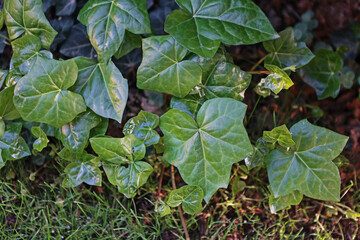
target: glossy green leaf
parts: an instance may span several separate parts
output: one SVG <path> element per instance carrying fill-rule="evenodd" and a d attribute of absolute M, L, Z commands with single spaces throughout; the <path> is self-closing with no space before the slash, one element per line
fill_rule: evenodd
<path fill-rule="evenodd" d="M 181 98 L 186 96 L 196 85 L 200 84 L 201 80 L 202 71 L 199 65 L 193 61 L 183 60 L 188 52 L 186 49 L 179 44 L 170 36 L 156 36 L 143 39 L 143 60 L 137 72 L 137 88 L 144 89 L 167 93 Z"/>
<path fill-rule="evenodd" d="M 6 70 L 0 70 L 0 89 L 2 87 L 8 74 L 8 71 Z"/>
<path fill-rule="evenodd" d="M 90 133 L 90 137 L 93 137 L 99 135 L 105 135 L 107 131 L 109 123 L 109 119 L 103 118 L 101 118 L 101 121 L 95 128 L 91 129 Z"/>
<path fill-rule="evenodd" d="M 50 125 L 44 123 L 30 122 L 26 121 L 25 123 L 24 121 L 24 127 L 31 131 L 32 128 L 35 127 L 40 127 L 43 132 L 48 136 L 55 137 L 55 133 L 57 130 L 58 129 Z"/>
<path fill-rule="evenodd" d="M 39 57 L 46 58 L 52 58 L 51 52 L 47 51 L 40 51 L 41 47 L 41 42 L 39 38 L 33 35 L 26 35 L 12 42 L 13 54 L 11 61 L 11 67 L 12 65 L 11 71 L 16 74 L 23 75 L 27 74 Z"/>
<path fill-rule="evenodd" d="M 271 90 L 267 88 L 266 87 L 265 82 L 265 78 L 262 78 L 260 82 L 255 86 L 254 91 L 259 95 L 265 98 L 271 95 Z"/>
<path fill-rule="evenodd" d="M 253 150 L 252 154 L 245 158 L 245 163 L 247 167 L 249 170 L 255 167 L 262 166 L 264 163 L 265 157 L 269 152 L 271 150 L 268 145 L 263 139 L 259 138 L 256 142 L 254 147 L 253 145 Z"/>
<path fill-rule="evenodd" d="M 261 138 L 267 142 L 274 143 L 278 142 L 281 146 L 286 147 L 290 147 L 295 145 L 295 143 L 292 139 L 292 138 L 291 134 L 285 124 L 275 128 L 270 131 L 264 131 L 263 133 L 263 137 Z"/>
<path fill-rule="evenodd" d="M 170 214 L 171 210 L 169 206 L 164 202 L 160 200 L 156 203 L 155 208 L 155 212 L 159 213 L 161 217 L 165 216 L 169 214 Z"/>
<path fill-rule="evenodd" d="M 99 137 L 90 138 L 90 142 L 93 149 L 101 158 L 112 163 L 118 164 L 135 162 L 144 158 L 146 150 L 144 143 L 136 138 L 133 134 L 125 136 L 124 138 Z"/>
<path fill-rule="evenodd" d="M 84 150 L 88 144 L 88 140 L 90 135 L 90 130 L 98 125 L 101 121 L 101 117 L 97 115 L 90 110 L 89 110 L 79 115 L 73 120 L 69 123 L 62 126 L 59 130 L 59 138 L 62 142 L 64 146 L 71 151 L 76 152 L 80 152 Z"/>
<path fill-rule="evenodd" d="M 0 119 L 0 140 L 2 138 L 5 132 L 5 123 L 1 117 Z"/>
<path fill-rule="evenodd" d="M 281 68 L 284 68 L 292 66 L 296 66 L 296 68 L 300 68 L 304 66 L 310 62 L 314 57 L 314 55 L 309 48 L 307 48 L 306 44 L 302 42 L 296 42 L 294 38 L 294 31 L 291 27 L 279 33 L 280 38 L 263 42 L 264 47 L 269 53 L 265 59 L 265 64 L 275 65 Z"/>
<path fill-rule="evenodd" d="M 289 194 L 284 196 L 283 196 L 275 198 L 272 194 L 269 198 L 269 202 L 271 213 L 275 214 L 276 212 L 286 208 L 291 205 L 297 205 L 302 201 L 303 195 L 301 192 L 297 191 L 294 191 Z"/>
<path fill-rule="evenodd" d="M 132 134 L 137 138 L 143 142 L 146 146 L 151 146 L 149 145 L 157 144 L 160 138 L 160 135 L 154 130 L 159 124 L 159 118 L 157 115 L 144 111 L 140 111 L 140 112 L 137 116 L 132 118 L 128 120 L 124 127 L 123 131 L 124 135 L 128 135 Z"/>
<path fill-rule="evenodd" d="M 283 89 L 288 89 L 294 84 L 289 76 L 284 70 L 280 68 L 275 65 L 265 64 L 265 68 L 272 72 L 265 79 L 265 84 L 264 86 L 272 91 L 276 94 L 277 94 Z"/>
<path fill-rule="evenodd" d="M 314 59 L 307 65 L 301 69 L 301 75 L 305 82 L 315 89 L 318 99 L 324 99 L 328 97 L 335 98 L 338 94 L 340 90 L 340 80 L 338 74 L 342 67 L 342 59 L 337 53 L 330 50 L 324 49 L 319 49 Z"/>
<path fill-rule="evenodd" d="M 2 151 L 1 155 L 4 162 L 8 160 L 16 160 L 31 155 L 30 151 L 25 141 L 22 137 L 19 136 L 22 126 L 22 124 L 17 122 L 11 122 L 6 125 L 5 133 L 4 134 L 0 140 L 0 148 Z"/>
<path fill-rule="evenodd" d="M 22 118 L 26 121 L 31 121 L 47 123 L 56 127 L 60 127 L 74 119 L 78 114 L 86 110 L 85 102 L 81 96 L 68 90 L 66 90 L 75 83 L 77 76 L 77 67 L 74 60 L 61 61 L 39 58 L 28 74 L 23 77 L 18 83 L 15 88 L 14 99 L 14 103 Z"/>
<path fill-rule="evenodd" d="M 118 50 L 114 55 L 117 59 L 118 59 L 124 56 L 129 53 L 134 49 L 136 48 L 140 48 L 142 44 L 142 39 L 140 35 L 131 33 L 132 32 L 126 31 L 125 34 L 124 39 L 121 44 Z"/>
<path fill-rule="evenodd" d="M 71 90 L 82 95 L 84 98 L 87 106 L 97 114 L 105 118 L 111 118 L 121 122 L 128 95 L 128 84 L 126 80 L 111 60 L 108 64 L 96 62 L 86 58 L 80 57 L 75 59 L 79 70 L 78 74 L 78 78 Z"/>
<path fill-rule="evenodd" d="M 146 6 L 146 0 L 89 0 L 81 10 L 78 16 L 78 20 L 87 27 L 89 38 L 91 42 L 98 54 L 100 59 L 106 62 L 112 57 L 119 48 L 125 34 L 125 29 L 135 34 L 140 34 L 151 33 L 150 22 Z"/>
<path fill-rule="evenodd" d="M 184 98 L 182 98 L 172 97 L 170 105 L 170 108 L 175 109 L 177 109 L 189 114 L 191 116 L 194 118 L 196 117 L 197 113 L 198 112 L 205 101 L 205 99 L 203 98 L 201 98 L 197 95 L 189 95 Z"/>
<path fill-rule="evenodd" d="M 90 185 L 101 186 L 102 180 L 102 176 L 101 171 L 99 168 L 100 163 L 99 159 L 92 155 L 92 159 L 87 161 L 83 161 L 79 162 L 80 161 L 73 162 L 66 166 L 64 170 L 66 177 L 63 182 L 63 187 L 75 187 L 79 185 L 84 182 Z"/>
<path fill-rule="evenodd" d="M 218 188 L 224 188 L 228 185 L 232 164 L 242 160 L 252 152 L 252 148 L 245 129 L 243 125 L 243 120 L 246 110 L 246 105 L 233 99 L 225 98 L 217 98 L 206 101 L 200 109 L 196 117 L 196 121 L 188 114 L 179 110 L 173 109 L 169 111 L 160 118 L 160 127 L 164 134 L 165 150 L 164 159 L 178 168 L 182 177 L 187 184 L 201 186 L 205 195 L 205 201 L 209 201 L 212 195 L 216 192 Z"/>
<path fill-rule="evenodd" d="M 10 40 L 16 39 L 24 34 L 29 35 L 33 35 L 39 37 L 44 48 L 48 49 L 53 41 L 57 33 L 51 26 L 44 14 L 41 0 L 5 0 L 4 3 L 5 18 L 5 22 L 9 35 Z"/>
<path fill-rule="evenodd" d="M 197 186 L 193 186 L 187 185 L 178 189 L 171 191 L 168 198 L 167 203 L 170 207 L 176 207 L 182 204 L 182 207 L 185 212 L 189 214 L 194 214 L 202 210 L 202 204 L 201 204 L 204 197 L 204 193 L 201 187 Z"/>
<path fill-rule="evenodd" d="M 181 44 L 193 52 L 205 58 L 210 58 L 214 56 L 221 42 L 228 45 L 252 44 L 271 39 L 277 38 L 278 36 L 268 19 L 258 6 L 250 0 L 175 0 L 182 9 L 173 11 L 167 18 L 165 24 L 165 31 L 171 35 Z"/>
<path fill-rule="evenodd" d="M 14 85 L 4 89 L 0 92 L 0 117 L 5 119 L 8 120 L 13 120 L 21 117 L 20 116 L 20 115 L 18 111 L 17 111 L 13 102 L 14 92 L 15 87 Z"/>
<path fill-rule="evenodd" d="M 21 79 L 22 75 L 18 75 L 10 71 L 8 75 L 6 76 L 5 83 L 5 87 L 9 87 L 13 85 L 16 85 L 19 80 Z"/>
<path fill-rule="evenodd" d="M 49 141 L 46 134 L 44 132 L 40 127 L 32 127 L 31 130 L 32 135 L 36 137 L 37 139 L 34 141 L 33 146 L 34 149 L 40 152 L 46 147 Z"/>
<path fill-rule="evenodd" d="M 340 201 L 340 177 L 336 165 L 331 161 L 341 153 L 349 137 L 344 136 L 321 127 L 310 124 L 307 120 L 302 120 L 293 126 L 290 130 L 293 139 L 296 144 L 291 151 L 286 151 L 282 149 L 275 149 L 268 154 L 265 160 L 266 165 L 271 188 L 275 198 L 288 195 L 297 189 L 306 196 L 322 200 Z"/>

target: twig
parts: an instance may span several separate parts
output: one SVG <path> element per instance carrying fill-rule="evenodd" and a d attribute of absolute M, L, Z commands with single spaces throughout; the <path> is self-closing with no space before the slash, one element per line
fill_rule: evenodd
<path fill-rule="evenodd" d="M 161 191 L 163 178 L 165 167 L 164 165 L 161 165 L 161 172 L 159 181 L 158 192 L 158 198 L 162 198 L 160 197 Z"/>
<path fill-rule="evenodd" d="M 258 66 L 264 61 L 267 55 L 265 56 L 258 61 L 250 70 L 250 71 L 254 71 L 256 68 Z"/>
<path fill-rule="evenodd" d="M 179 204 L 178 209 L 179 213 L 181 221 L 181 222 L 183 226 L 184 231 L 186 240 L 190 240 L 190 237 L 188 232 L 187 229 L 183 214 L 182 210 L 180 205 Z M 176 190 L 175 175 L 174 170 L 174 166 L 171 166 L 171 170 L 172 184 L 174 190 Z"/>
<path fill-rule="evenodd" d="M 265 70 L 263 71 L 249 71 L 246 73 L 251 74 L 259 74 L 257 75 L 265 74 L 269 74 L 272 72 L 270 71 Z"/>

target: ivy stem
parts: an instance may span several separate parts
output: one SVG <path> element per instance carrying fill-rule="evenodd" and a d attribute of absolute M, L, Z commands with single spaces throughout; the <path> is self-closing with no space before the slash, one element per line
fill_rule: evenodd
<path fill-rule="evenodd" d="M 250 71 L 254 71 L 265 59 L 267 55 L 266 55 L 258 61 L 250 70 Z"/>
<path fill-rule="evenodd" d="M 159 181 L 158 192 L 158 198 L 161 198 L 160 193 L 161 195 L 161 191 L 163 178 L 165 167 L 164 165 L 161 165 L 161 172 Z"/>
<path fill-rule="evenodd" d="M 190 237 L 188 232 L 187 229 L 185 221 L 182 210 L 180 205 L 179 204 L 178 209 L 179 213 L 181 221 L 181 222 L 183 226 L 184 231 L 186 240 L 190 240 Z M 174 190 L 176 190 L 175 175 L 174 170 L 174 166 L 171 166 L 171 171 L 172 185 Z"/>
<path fill-rule="evenodd" d="M 245 125 L 247 125 L 252 117 L 254 113 L 254 111 L 255 111 L 260 100 L 262 96 L 260 94 L 252 110 L 248 119 L 247 120 Z"/>
<path fill-rule="evenodd" d="M 259 74 L 257 75 L 265 74 L 269 74 L 272 72 L 270 71 L 265 70 L 263 71 L 249 71 L 246 73 L 251 74 Z"/>

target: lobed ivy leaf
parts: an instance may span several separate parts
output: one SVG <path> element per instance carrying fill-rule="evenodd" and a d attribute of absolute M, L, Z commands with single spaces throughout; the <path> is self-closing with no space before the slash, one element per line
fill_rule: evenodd
<path fill-rule="evenodd" d="M 159 142 L 160 136 L 157 131 L 153 130 L 159 125 L 159 118 L 157 115 L 144 111 L 140 111 L 140 112 L 137 116 L 132 118 L 127 121 L 123 129 L 123 131 L 124 135 L 128 135 L 132 134 L 137 138 L 142 141 L 145 145 L 146 146 L 148 146 L 156 144 Z"/>
<path fill-rule="evenodd" d="M 193 61 L 185 60 L 184 59 L 188 52 L 187 50 L 175 41 L 175 39 L 170 36 L 154 36 L 143 40 L 143 60 L 137 72 L 137 88 L 144 89 L 167 93 L 181 98 L 186 96 L 196 85 L 200 84 L 201 80 L 202 71 L 199 65 Z"/>
<path fill-rule="evenodd" d="M 342 67 L 343 63 L 341 57 L 337 53 L 330 50 L 320 48 L 315 57 L 308 65 L 301 69 L 301 75 L 305 82 L 315 89 L 317 96 L 319 100 L 329 97 L 335 98 L 338 94 L 340 90 L 340 81 L 338 73 L 339 73 Z"/>
<path fill-rule="evenodd" d="M 170 110 L 160 118 L 160 127 L 164 134 L 165 149 L 164 156 L 165 160 L 178 168 L 182 177 L 187 184 L 200 186 L 203 190 L 205 195 L 205 201 L 209 201 L 212 195 L 220 188 L 227 187 L 229 181 L 232 164 L 242 160 L 252 152 L 252 148 L 245 129 L 243 125 L 243 120 L 246 109 L 246 105 L 233 99 L 225 98 L 216 98 L 207 101 L 203 104 L 198 113 L 195 120 L 188 114 L 176 109 Z"/>
<path fill-rule="evenodd" d="M 98 63 L 93 60 L 81 57 L 77 57 L 75 61 L 78 67 L 78 77 L 76 83 L 69 89 L 80 94 L 84 97 L 87 106 L 97 114 L 105 118 L 111 118 L 121 122 L 128 95 L 128 84 L 126 79 L 122 75 L 113 62 L 109 61 L 109 63 Z"/>
<path fill-rule="evenodd" d="M 94 137 L 90 139 L 90 143 L 94 151 L 103 159 L 111 163 L 118 164 L 130 163 L 141 160 L 145 157 L 146 149 L 144 143 L 136 138 L 133 134 L 123 137 L 125 138 L 98 137 Z"/>
<path fill-rule="evenodd" d="M 142 44 L 142 39 L 140 35 L 132 33 L 128 31 L 125 31 L 124 40 L 122 41 L 120 46 L 116 53 L 113 55 L 118 59 L 124 56 L 129 53 L 136 48 L 140 48 Z"/>
<path fill-rule="evenodd" d="M 46 134 L 44 132 L 40 127 L 32 127 L 31 130 L 32 135 L 36 137 L 37 139 L 34 141 L 33 146 L 34 149 L 40 152 L 46 147 L 49 141 Z"/>
<path fill-rule="evenodd" d="M 198 112 L 205 101 L 205 99 L 203 98 L 201 98 L 197 95 L 189 95 L 184 98 L 182 98 L 172 97 L 170 105 L 170 108 L 180 110 L 188 114 L 192 117 L 195 118 Z"/>
<path fill-rule="evenodd" d="M 286 151 L 282 149 L 277 149 L 273 150 L 266 156 L 265 163 L 267 168 L 270 186 L 275 198 L 288 195 L 296 190 L 309 197 L 323 200 L 340 201 L 340 177 L 336 165 L 331 161 L 340 154 L 349 138 L 321 127 L 310 124 L 307 120 L 302 120 L 293 126 L 290 130 L 293 139 L 296 144 L 291 151 Z"/>
<path fill-rule="evenodd" d="M 302 201 L 303 195 L 301 192 L 297 191 L 294 191 L 288 194 L 289 195 L 282 196 L 275 198 L 274 195 L 270 195 L 269 200 L 270 209 L 272 214 L 275 214 L 276 212 L 286 208 L 291 205 L 297 205 Z"/>
<path fill-rule="evenodd" d="M 39 38 L 33 35 L 25 35 L 25 36 L 15 40 L 12 42 L 13 54 L 11 61 L 10 70 L 14 73 L 20 75 L 24 75 L 28 73 L 36 62 L 38 58 L 45 58 L 52 59 L 52 53 L 48 51 L 40 51 L 41 47 L 41 42 Z"/>
<path fill-rule="evenodd" d="M 13 102 L 14 93 L 15 85 L 3 89 L 0 93 L 0 118 L 3 118 L 7 120 L 13 120 L 21 117 L 20 116 L 20 115 L 18 111 L 17 111 Z"/>
<path fill-rule="evenodd" d="M 101 121 L 101 118 L 90 110 L 89 110 L 79 115 L 73 120 L 69 123 L 64 125 L 58 129 L 58 137 L 62 142 L 65 148 L 73 152 L 82 152 L 86 148 L 90 134 L 91 129 L 95 128 Z"/>
<path fill-rule="evenodd" d="M 165 22 L 165 31 L 175 38 L 179 43 L 187 48 L 191 51 L 203 57 L 208 58 L 213 57 L 219 47 L 221 42 L 228 45 L 252 44 L 267 40 L 273 39 L 278 37 L 278 35 L 265 15 L 257 5 L 250 0 L 176 0 L 177 4 L 183 9 L 176 10 L 169 14 Z"/>
<path fill-rule="evenodd" d="M 36 36 L 40 38 L 43 48 L 48 49 L 53 41 L 57 33 L 51 26 L 45 16 L 43 11 L 42 0 L 5 0 L 4 3 L 5 18 L 5 22 L 9 35 L 10 40 L 14 40 L 23 35 L 23 34 Z"/>
<path fill-rule="evenodd" d="M 265 64 L 265 68 L 270 71 L 273 72 L 265 78 L 265 87 L 277 94 L 283 89 L 289 89 L 293 84 L 292 80 L 291 79 L 287 73 L 282 69 L 275 65 Z"/>
<path fill-rule="evenodd" d="M 135 34 L 140 34 L 151 33 L 150 23 L 145 0 L 89 0 L 81 10 L 78 16 L 78 20 L 83 24 L 87 26 L 88 35 L 91 42 L 98 54 L 100 60 L 107 62 L 115 53 L 119 48 L 124 38 L 125 30 L 127 30 Z"/>
<path fill-rule="evenodd" d="M 171 191 L 168 198 L 167 203 L 168 206 L 172 207 L 176 207 L 180 205 L 181 204 L 184 211 L 189 214 L 194 214 L 202 210 L 202 204 L 201 204 L 204 197 L 204 193 L 201 187 L 197 186 L 186 185 L 178 189 Z"/>
<path fill-rule="evenodd" d="M 275 65 L 281 68 L 291 67 L 292 66 L 296 66 L 296 68 L 300 68 L 308 64 L 314 57 L 314 55 L 304 42 L 296 42 L 294 36 L 294 31 L 291 27 L 279 33 L 280 38 L 263 42 L 263 47 L 264 45 L 265 50 L 269 52 L 265 59 L 265 64 Z"/>
<path fill-rule="evenodd" d="M 282 125 L 278 127 L 276 127 L 270 131 L 265 131 L 264 130 L 262 139 L 266 141 L 267 142 L 273 143 L 273 144 L 277 142 L 282 146 L 285 147 L 291 147 L 295 145 L 295 143 L 292 138 L 291 134 L 286 126 L 287 125 Z"/>
<path fill-rule="evenodd" d="M 14 100 L 15 106 L 25 121 L 33 121 L 46 123 L 58 128 L 74 119 L 78 114 L 86 110 L 85 102 L 81 96 L 68 90 L 66 90 L 75 83 L 77 76 L 77 67 L 74 60 L 61 61 L 39 58 L 28 74 L 21 78 L 15 87 Z"/>

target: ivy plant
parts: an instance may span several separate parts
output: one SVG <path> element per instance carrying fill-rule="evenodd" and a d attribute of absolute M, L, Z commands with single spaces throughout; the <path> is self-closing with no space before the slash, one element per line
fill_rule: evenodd
<path fill-rule="evenodd" d="M 322 49 L 314 55 L 304 42 L 297 41 L 292 28 L 288 28 L 278 34 L 260 8 L 250 0 L 178 0 L 171 5 L 166 5 L 167 13 L 163 23 L 163 28 L 167 35 L 156 35 L 160 27 L 151 25 L 146 0 L 90 0 L 78 11 L 75 0 L 68 3 L 62 2 L 56 6 L 56 15 L 67 16 L 78 12 L 77 22 L 64 20 L 52 21 L 52 26 L 44 13 L 42 0 L 5 0 L 0 26 L 5 23 L 13 52 L 9 69 L 0 71 L 0 168 L 8 161 L 17 160 L 37 153 L 48 147 L 49 142 L 56 142 L 57 159 L 65 163 L 63 187 L 75 187 L 83 183 L 98 186 L 102 185 L 103 176 L 128 198 L 134 197 L 152 174 L 154 161 L 147 156 L 156 150 L 156 160 L 177 168 L 185 186 L 170 192 L 166 201 L 159 200 L 156 210 L 163 215 L 171 213 L 170 207 L 182 206 L 186 213 L 193 214 L 202 210 L 203 199 L 207 204 L 219 188 L 227 188 L 231 178 L 232 166 L 244 160 L 247 168 L 266 167 L 269 180 L 269 202 L 271 211 L 275 212 L 301 201 L 304 195 L 311 198 L 334 201 L 340 201 L 340 173 L 333 161 L 342 151 L 347 141 L 347 137 L 302 120 L 289 129 L 284 124 L 264 133 L 261 139 L 250 139 L 244 124 L 247 106 L 242 102 L 255 74 L 262 74 L 263 78 L 254 90 L 263 97 L 280 94 L 293 86 L 292 74 L 299 69 L 306 83 L 314 87 L 319 98 L 337 97 L 340 87 L 339 74 L 342 70 L 342 60 L 339 54 L 330 50 Z M 116 59 L 130 56 L 138 47 L 142 47 L 143 57 L 136 75 L 138 88 L 168 94 L 171 98 L 168 111 L 161 116 L 143 110 L 123 124 L 123 138 L 106 136 L 110 119 L 118 125 L 122 123 L 128 96 L 128 82 L 116 64 Z M 247 45 L 261 42 L 268 53 L 251 69 L 242 69 L 236 65 L 227 50 L 227 45 Z M 27 128 L 35 140 L 29 145 L 21 135 Z M 265 71 L 253 71 L 263 60 Z M 234 194 L 245 188 L 243 183 L 233 189 Z M 53 53 L 61 43 L 60 51 L 61 57 Z M 70 31 L 72 36 L 65 38 Z"/>

